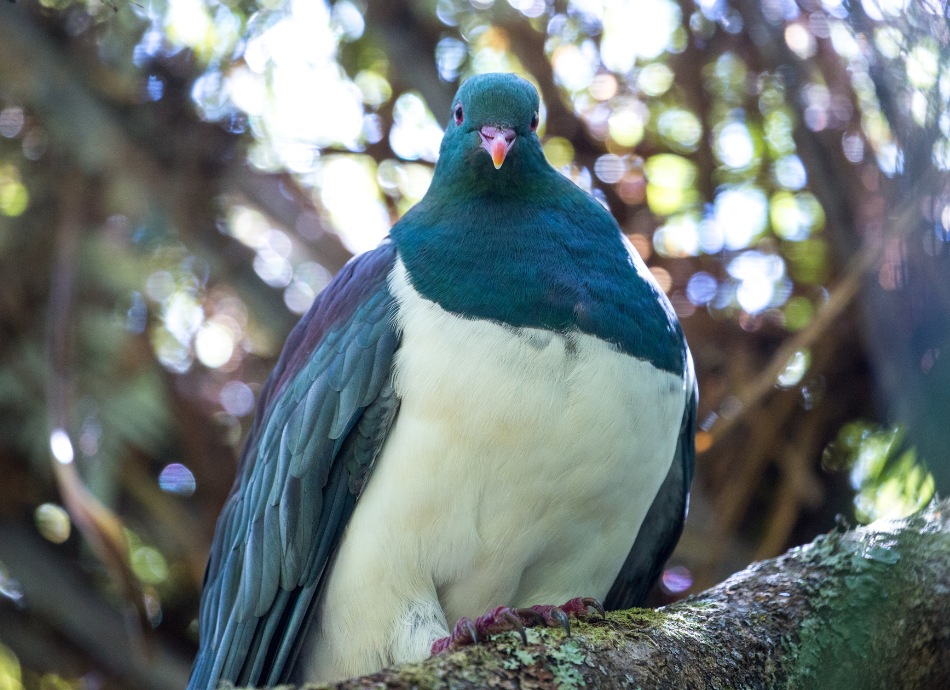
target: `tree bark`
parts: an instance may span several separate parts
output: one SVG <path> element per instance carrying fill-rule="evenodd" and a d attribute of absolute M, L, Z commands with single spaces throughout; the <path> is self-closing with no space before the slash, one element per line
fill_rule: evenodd
<path fill-rule="evenodd" d="M 573 621 L 570 639 L 557 629 L 529 629 L 527 646 L 513 633 L 452 653 L 329 686 L 308 685 L 303 688 L 524 688 L 575 687 L 665 689 L 814 688 L 823 690 L 893 688 L 930 690 L 950 684 L 950 500 L 905 520 L 880 522 L 850 531 L 837 530 L 775 559 L 755 563 L 713 588 L 666 608 L 608 613 L 607 620 Z"/>

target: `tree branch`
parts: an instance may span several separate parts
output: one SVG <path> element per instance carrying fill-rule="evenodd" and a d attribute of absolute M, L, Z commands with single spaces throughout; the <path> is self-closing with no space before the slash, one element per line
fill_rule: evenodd
<path fill-rule="evenodd" d="M 909 690 L 941 687 L 950 675 L 950 601 L 945 594 L 950 586 L 950 502 L 943 502 L 908 520 L 882 522 L 847 532 L 835 531 L 776 559 L 756 563 L 708 591 L 662 609 L 608 613 L 607 620 L 577 621 L 570 639 L 556 629 L 530 630 L 527 646 L 514 634 L 499 635 L 489 642 L 413 664 L 324 687 L 451 688 L 519 687 L 680 688 L 786 687 L 831 689 L 900 687 Z"/>

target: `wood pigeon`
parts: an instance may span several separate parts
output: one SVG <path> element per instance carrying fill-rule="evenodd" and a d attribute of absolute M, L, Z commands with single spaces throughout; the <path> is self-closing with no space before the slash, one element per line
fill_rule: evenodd
<path fill-rule="evenodd" d="M 375 671 L 387 665 L 424 659 L 455 629 L 449 643 L 483 632 L 470 619 L 496 606 L 542 608 L 581 595 L 597 598 L 612 610 L 640 604 L 681 534 L 694 460 L 694 424 L 697 394 L 691 357 L 672 307 L 615 221 L 599 203 L 547 163 L 537 134 L 539 95 L 527 81 L 508 73 L 470 77 L 457 93 L 430 188 L 378 248 L 352 259 L 320 295 L 292 333 L 261 395 L 235 484 L 218 521 L 203 590 L 199 622 L 201 642 L 189 689 L 213 688 L 222 680 L 250 686 L 341 678 Z"/>

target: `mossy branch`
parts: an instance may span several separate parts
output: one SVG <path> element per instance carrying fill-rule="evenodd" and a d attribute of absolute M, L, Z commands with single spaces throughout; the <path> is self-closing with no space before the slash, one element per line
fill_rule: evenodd
<path fill-rule="evenodd" d="M 582 686 L 604 688 L 715 688 L 926 689 L 946 686 L 950 669 L 950 502 L 942 502 L 909 519 L 879 523 L 849 531 L 835 531 L 775 559 L 756 563 L 713 588 L 666 608 L 609 613 L 607 620 L 577 621 L 571 639 L 556 629 L 530 630 L 527 646 L 515 634 L 505 634 L 476 647 L 336 684 L 335 688 L 566 688 Z"/>

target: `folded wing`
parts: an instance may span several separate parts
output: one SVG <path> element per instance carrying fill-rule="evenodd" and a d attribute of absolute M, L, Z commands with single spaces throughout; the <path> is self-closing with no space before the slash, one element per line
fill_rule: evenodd
<path fill-rule="evenodd" d="M 239 685 L 262 686 L 284 682 L 291 674 L 318 597 L 325 571 L 399 406 L 391 385 L 392 358 L 399 342 L 394 327 L 394 302 L 386 283 L 396 255 L 389 241 L 350 262 L 325 289 L 289 337 L 276 368 L 261 393 L 253 427 L 243 449 L 239 473 L 218 522 L 205 579 L 199 619 L 201 642 L 188 690 L 216 687 L 223 679 Z"/>
<path fill-rule="evenodd" d="M 693 473 L 695 458 L 694 436 L 698 394 L 690 360 L 686 371 L 688 395 L 678 440 L 670 468 L 644 520 L 630 552 L 604 603 L 607 610 L 622 610 L 642 605 L 672 552 L 681 534 L 687 511 L 690 485 Z"/>

